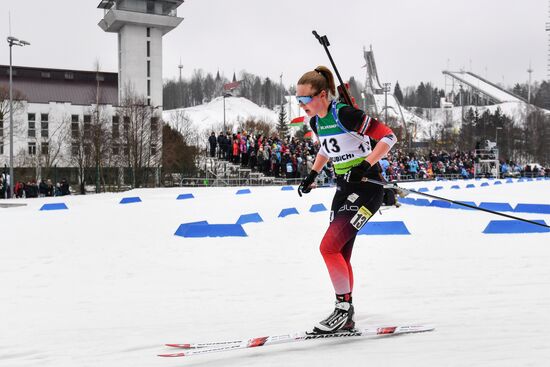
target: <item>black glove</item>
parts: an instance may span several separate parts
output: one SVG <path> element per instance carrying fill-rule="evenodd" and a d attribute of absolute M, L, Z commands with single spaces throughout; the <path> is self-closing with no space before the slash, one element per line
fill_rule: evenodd
<path fill-rule="evenodd" d="M 300 184 L 298 188 L 298 193 L 301 198 L 302 194 L 302 193 L 306 194 L 310 192 L 312 189 L 310 186 L 314 183 L 316 178 L 318 174 L 315 170 L 311 170 L 307 177 L 304 178 Z"/>
<path fill-rule="evenodd" d="M 349 183 L 349 182 L 354 183 L 359 182 L 363 179 L 362 178 L 366 176 L 368 172 L 371 167 L 371 165 L 368 161 L 364 160 L 359 165 L 352 168 L 344 175 L 344 180 Z"/>

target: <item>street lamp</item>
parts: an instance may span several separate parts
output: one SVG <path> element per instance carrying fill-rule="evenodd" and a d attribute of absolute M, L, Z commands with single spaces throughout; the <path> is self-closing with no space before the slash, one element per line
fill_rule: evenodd
<path fill-rule="evenodd" d="M 497 150 L 498 148 L 498 131 L 504 129 L 501 127 L 496 127 L 496 136 L 495 143 Z"/>
<path fill-rule="evenodd" d="M 17 39 L 17 38 L 10 36 L 7 39 L 10 51 L 10 55 L 9 59 L 10 63 L 9 74 L 9 94 L 10 104 L 9 102 L 10 110 L 10 128 L 9 132 L 10 138 L 10 182 L 9 181 L 10 189 L 10 198 L 13 198 L 14 192 L 14 183 L 13 160 L 14 155 L 13 152 L 13 98 L 12 83 L 13 85 L 12 77 L 13 73 L 12 68 L 12 46 L 26 46 L 31 44 L 26 41 Z"/>
<path fill-rule="evenodd" d="M 232 97 L 232 94 L 230 93 L 224 93 L 223 96 L 223 128 L 224 134 L 226 131 L 226 119 L 225 98 L 228 97 Z"/>
<path fill-rule="evenodd" d="M 388 110 L 387 103 L 387 96 L 388 92 L 390 92 L 391 83 L 383 83 L 384 90 L 385 96 L 385 108 L 384 106 L 385 112 L 385 118 L 384 123 L 388 124 L 388 117 L 387 108 Z"/>

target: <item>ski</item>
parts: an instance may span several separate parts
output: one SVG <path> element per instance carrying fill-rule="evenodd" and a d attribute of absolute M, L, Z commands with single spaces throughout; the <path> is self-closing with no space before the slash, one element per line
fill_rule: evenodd
<path fill-rule="evenodd" d="M 272 336 L 256 337 L 245 340 L 223 341 L 219 342 L 201 343 L 166 344 L 166 346 L 184 349 L 187 349 L 183 352 L 175 353 L 159 354 L 158 357 L 180 357 L 207 354 L 242 349 L 302 341 L 308 340 L 336 338 L 357 337 L 363 337 L 415 333 L 432 331 L 435 327 L 418 325 L 420 326 L 395 326 L 371 327 L 328 334 L 321 334 L 306 332 L 299 332 L 288 334 Z"/>

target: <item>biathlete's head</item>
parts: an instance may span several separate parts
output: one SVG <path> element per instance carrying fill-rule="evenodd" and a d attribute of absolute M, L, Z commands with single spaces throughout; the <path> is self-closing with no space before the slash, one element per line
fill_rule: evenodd
<path fill-rule="evenodd" d="M 327 113 L 328 107 L 336 94 L 336 91 L 334 79 L 332 72 L 325 66 L 319 66 L 311 71 L 305 73 L 298 81 L 296 91 L 296 97 L 300 106 L 301 106 L 309 118 L 317 115 L 324 117 Z"/>

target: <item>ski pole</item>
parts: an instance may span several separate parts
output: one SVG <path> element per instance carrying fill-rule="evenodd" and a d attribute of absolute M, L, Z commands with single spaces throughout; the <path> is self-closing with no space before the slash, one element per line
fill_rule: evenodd
<path fill-rule="evenodd" d="M 328 39 L 326 35 L 321 36 L 313 29 L 312 33 L 323 46 L 327 54 L 332 66 L 339 81 L 340 85 L 338 88 L 339 93 L 341 94 L 344 100 L 345 104 L 351 106 L 355 106 L 347 88 L 340 75 L 333 59 L 328 48 L 330 44 Z"/>
<path fill-rule="evenodd" d="M 366 182 L 370 182 L 381 186 L 385 188 L 390 188 L 407 194 L 412 193 L 419 195 L 452 203 L 453 204 L 462 206 L 482 211 L 501 216 L 533 224 L 547 228 L 550 228 L 550 226 L 545 224 L 518 217 L 503 213 L 498 212 L 468 204 L 437 196 L 414 190 L 401 187 L 394 183 L 385 183 L 374 179 L 366 178 Z"/>

